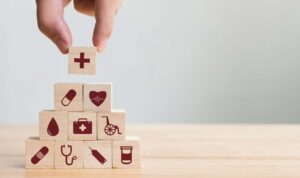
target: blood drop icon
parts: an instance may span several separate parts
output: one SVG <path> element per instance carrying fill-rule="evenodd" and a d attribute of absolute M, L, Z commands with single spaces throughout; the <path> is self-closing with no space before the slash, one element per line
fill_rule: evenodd
<path fill-rule="evenodd" d="M 59 128 L 57 123 L 55 119 L 53 118 L 52 118 L 49 123 L 47 129 L 48 134 L 51 136 L 56 136 L 59 132 Z"/>

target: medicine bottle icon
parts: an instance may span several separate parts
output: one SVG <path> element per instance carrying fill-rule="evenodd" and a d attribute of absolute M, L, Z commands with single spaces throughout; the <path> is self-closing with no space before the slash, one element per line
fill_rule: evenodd
<path fill-rule="evenodd" d="M 130 164 L 132 161 L 132 146 L 120 146 L 121 152 L 121 163 L 126 164 Z"/>

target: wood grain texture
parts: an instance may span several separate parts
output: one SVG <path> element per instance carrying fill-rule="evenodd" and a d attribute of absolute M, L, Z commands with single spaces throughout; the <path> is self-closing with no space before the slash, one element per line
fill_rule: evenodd
<path fill-rule="evenodd" d="M 137 135 L 141 137 L 141 150 L 142 162 L 141 169 L 87 169 L 71 170 L 55 169 L 33 170 L 25 170 L 24 165 L 24 155 L 25 147 L 24 142 L 28 136 L 38 135 L 38 125 L 0 125 L 0 139 L 1 143 L 0 150 L 0 177 L 11 177 L 15 178 L 24 177 L 56 177 L 60 178 L 71 177 L 96 177 L 108 177 L 137 178 L 141 177 L 174 178 L 184 177 L 195 178 L 292 178 L 296 178 L 300 177 L 300 125 L 270 125 L 266 124 L 258 125 L 246 125 L 190 124 L 128 124 L 126 128 L 127 135 Z"/>

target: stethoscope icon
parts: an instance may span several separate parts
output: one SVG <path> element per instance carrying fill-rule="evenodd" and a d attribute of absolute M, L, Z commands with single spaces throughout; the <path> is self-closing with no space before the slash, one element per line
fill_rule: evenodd
<path fill-rule="evenodd" d="M 67 145 L 67 146 L 69 149 L 69 153 L 67 154 L 63 153 L 65 152 L 63 151 L 66 145 L 61 145 L 61 153 L 64 157 L 65 155 L 65 163 L 68 165 L 72 165 L 74 160 L 78 159 L 77 158 L 77 156 L 73 156 L 71 159 L 70 163 L 68 162 L 68 158 L 72 153 L 72 146 L 71 145 Z"/>

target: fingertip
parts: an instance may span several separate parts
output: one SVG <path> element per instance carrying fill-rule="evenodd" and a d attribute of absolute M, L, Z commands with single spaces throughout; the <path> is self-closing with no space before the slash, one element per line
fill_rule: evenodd
<path fill-rule="evenodd" d="M 69 46 L 71 46 L 71 39 L 68 38 L 64 40 L 59 38 L 54 39 L 53 41 L 61 52 L 63 54 L 68 54 L 69 52 Z"/>
<path fill-rule="evenodd" d="M 68 54 L 69 52 L 69 50 L 65 48 L 59 48 L 59 50 L 60 50 L 62 54 Z"/>
<path fill-rule="evenodd" d="M 107 45 L 108 39 L 108 38 L 101 36 L 99 36 L 96 34 L 93 39 L 94 46 L 97 47 L 97 52 L 101 53 L 105 51 Z"/>
<path fill-rule="evenodd" d="M 100 53 L 104 52 L 106 48 L 107 44 L 107 40 L 103 41 L 102 41 L 97 45 L 94 46 L 97 47 L 97 52 Z"/>

